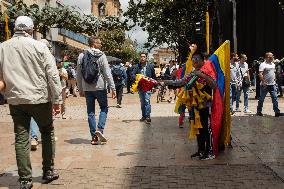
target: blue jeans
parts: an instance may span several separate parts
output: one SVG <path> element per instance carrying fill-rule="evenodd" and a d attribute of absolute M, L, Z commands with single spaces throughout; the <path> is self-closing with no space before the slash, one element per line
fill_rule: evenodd
<path fill-rule="evenodd" d="M 32 139 L 38 139 L 38 135 L 39 129 L 37 124 L 33 118 L 32 116 L 30 124 L 31 130 L 31 135 Z"/>
<path fill-rule="evenodd" d="M 239 90 L 237 90 L 236 95 L 236 109 L 239 109 L 239 102 L 242 90 L 244 94 L 244 110 L 248 110 L 248 99 L 249 87 L 243 87 Z"/>
<path fill-rule="evenodd" d="M 97 99 L 98 102 L 100 107 L 101 112 L 100 110 L 98 125 L 98 129 L 103 133 L 105 126 L 108 110 L 107 90 L 100 90 L 96 91 L 85 91 L 85 95 L 87 106 L 88 121 L 91 135 L 93 137 L 95 136 L 96 128 L 95 108 L 95 100 Z"/>
<path fill-rule="evenodd" d="M 276 85 L 269 85 L 265 87 L 262 85 L 260 85 L 260 96 L 258 101 L 257 112 L 260 113 L 262 112 L 263 104 L 265 98 L 268 92 L 270 93 L 273 105 L 273 109 L 275 113 L 279 113 L 281 111 L 278 108 L 277 92 L 277 88 Z"/>
<path fill-rule="evenodd" d="M 151 105 L 150 103 L 151 93 L 152 95 L 151 91 L 143 92 L 139 90 L 139 96 L 141 105 L 142 117 L 145 118 L 150 118 L 151 110 Z"/>
<path fill-rule="evenodd" d="M 230 84 L 230 111 L 233 112 L 233 103 L 237 98 L 237 85 L 235 84 Z M 237 103 L 238 105 L 238 102 Z"/>

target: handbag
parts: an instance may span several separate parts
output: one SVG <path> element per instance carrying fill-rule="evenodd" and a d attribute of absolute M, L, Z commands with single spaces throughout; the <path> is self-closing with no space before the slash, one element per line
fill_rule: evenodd
<path fill-rule="evenodd" d="M 241 71 L 242 83 L 242 87 L 250 87 L 250 81 L 248 76 L 243 76 L 242 71 L 239 65 L 240 73 Z"/>

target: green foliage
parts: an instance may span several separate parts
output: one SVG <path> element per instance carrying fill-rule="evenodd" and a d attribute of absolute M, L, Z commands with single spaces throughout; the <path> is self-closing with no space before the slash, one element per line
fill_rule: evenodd
<path fill-rule="evenodd" d="M 99 20 L 96 16 L 92 15 L 81 14 L 73 8 L 69 6 L 53 7 L 46 5 L 41 9 L 38 5 L 34 4 L 30 6 L 26 5 L 22 0 L 15 2 L 12 6 L 8 7 L 7 12 L 10 20 L 14 21 L 17 17 L 22 15 L 29 16 L 34 20 L 35 30 L 45 35 L 47 30 L 51 28 L 63 28 L 72 31 L 76 33 L 83 33 L 89 35 L 97 35 L 98 31 L 103 43 L 102 49 L 106 54 L 120 58 L 125 61 L 130 61 L 137 58 L 136 46 L 135 43 L 125 37 L 125 30 L 129 29 L 127 24 L 127 20 L 123 22 L 117 17 L 106 17 L 101 20 Z M 70 49 L 66 54 L 73 54 L 77 55 L 76 49 Z M 75 59 L 74 57 L 70 57 L 71 60 Z"/>
<path fill-rule="evenodd" d="M 179 50 L 180 55 L 184 57 L 183 60 L 187 55 L 187 42 L 194 40 L 195 34 L 195 23 L 205 18 L 205 13 L 207 6 L 208 1 L 204 0 L 148 0 L 144 1 L 140 0 L 130 0 L 129 5 L 129 9 L 124 15 L 133 21 L 133 26 L 137 24 L 142 27 L 143 30 L 147 30 L 149 34 L 148 42 L 145 46 L 149 48 L 155 47 L 167 43 L 171 48 Z M 185 52 L 182 51 L 185 49 Z"/>
<path fill-rule="evenodd" d="M 116 17 L 107 17 L 103 20 L 99 21 L 99 19 L 93 15 L 82 15 L 77 11 L 73 8 L 69 6 L 56 7 L 52 7 L 46 4 L 41 10 L 38 5 L 34 4 L 30 6 L 26 5 L 22 0 L 15 2 L 12 6 L 8 7 L 7 11 L 9 18 L 14 20 L 19 16 L 23 15 L 32 17 L 35 25 L 35 29 L 39 32 L 43 34 L 47 31 L 47 28 L 64 28 L 71 31 L 78 33 L 84 33 L 90 35 L 95 35 L 99 29 L 117 29 L 115 28 L 127 29 L 127 25 L 126 22 L 122 22 Z"/>
<path fill-rule="evenodd" d="M 124 62 L 136 60 L 138 55 L 136 49 L 137 44 L 129 39 L 126 38 L 124 30 L 120 29 L 112 29 L 110 30 L 101 30 L 99 34 L 100 37 L 102 42 L 102 50 L 108 55 L 116 57 L 122 59 Z"/>

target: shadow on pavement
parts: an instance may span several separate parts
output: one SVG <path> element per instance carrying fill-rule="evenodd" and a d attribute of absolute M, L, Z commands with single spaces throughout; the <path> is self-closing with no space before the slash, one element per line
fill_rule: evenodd
<path fill-rule="evenodd" d="M 11 173 L 1 173 L 0 176 L 0 188 L 3 187 L 11 189 L 17 189 L 19 188 L 19 184 L 18 179 L 19 179 L 18 175 L 16 176 Z M 44 180 L 43 182 L 42 177 L 33 177 L 33 183 L 37 183 L 44 184 Z"/>
<path fill-rule="evenodd" d="M 136 131 L 132 133 L 128 133 L 128 138 L 132 139 L 130 145 L 138 145 L 134 150 L 125 149 L 125 152 L 118 154 L 120 156 L 130 156 L 133 161 L 133 166 L 123 170 L 122 173 L 127 175 L 127 187 L 142 188 L 206 188 L 210 187 L 217 188 L 231 188 L 232 185 L 236 188 L 250 188 L 250 186 L 259 186 L 260 184 L 265 187 L 279 187 L 283 184 L 280 178 L 254 155 L 251 150 L 246 147 L 247 143 L 245 139 L 249 139 L 255 141 L 258 146 L 263 146 L 262 139 L 262 133 L 255 130 L 251 132 L 244 128 L 251 125 L 256 129 L 258 124 L 264 128 L 267 122 L 263 122 L 254 116 L 245 119 L 235 116 L 232 123 L 233 141 L 234 149 L 228 148 L 222 153 L 220 153 L 217 159 L 208 161 L 202 161 L 190 158 L 191 154 L 195 153 L 197 149 L 196 140 L 188 140 L 188 121 L 186 120 L 185 128 L 181 129 L 177 126 L 178 117 L 152 117 L 152 122 L 150 126 L 142 123 L 136 125 Z M 270 116 L 267 120 L 272 120 Z M 257 133 L 261 134 L 261 139 Z M 243 129 L 238 130 L 241 126 Z M 123 122 L 127 123 L 125 119 Z"/>
<path fill-rule="evenodd" d="M 74 138 L 76 139 L 64 140 L 64 142 L 71 144 L 90 144 L 90 140 L 79 138 Z"/>

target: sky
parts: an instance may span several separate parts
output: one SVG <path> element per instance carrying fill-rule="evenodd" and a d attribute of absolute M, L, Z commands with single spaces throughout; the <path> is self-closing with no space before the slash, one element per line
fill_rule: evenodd
<path fill-rule="evenodd" d="M 147 42 L 148 33 L 144 31 L 139 27 L 134 27 L 131 31 L 127 32 L 127 36 L 128 34 L 132 40 L 136 40 L 139 48 L 142 48 L 145 42 Z M 79 9 L 86 14 L 90 14 L 91 12 L 91 0 L 62 0 L 64 4 L 78 7 L 78 9 Z M 120 0 L 122 10 L 125 12 L 127 9 L 129 0 Z"/>

